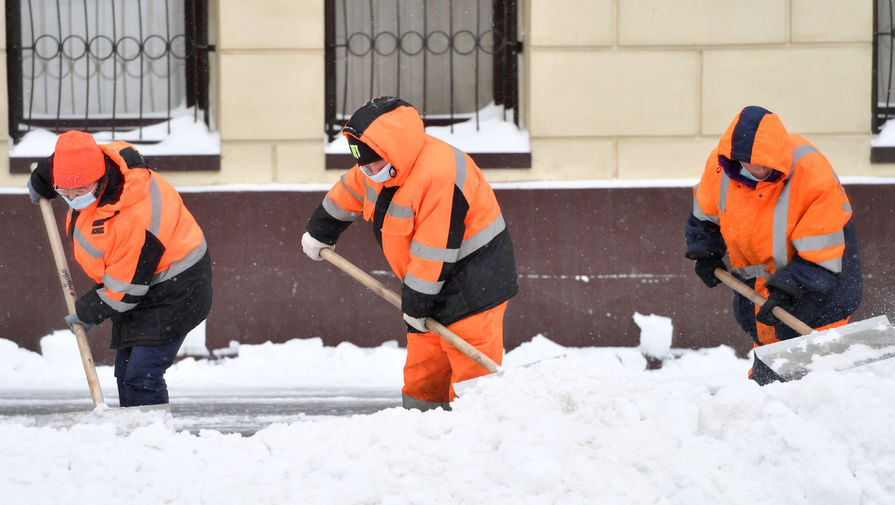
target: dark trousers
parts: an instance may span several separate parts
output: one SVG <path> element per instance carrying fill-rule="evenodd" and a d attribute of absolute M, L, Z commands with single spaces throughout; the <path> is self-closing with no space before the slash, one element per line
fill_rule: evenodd
<path fill-rule="evenodd" d="M 146 405 L 167 404 L 169 399 L 164 374 L 172 364 L 185 337 L 160 346 L 143 346 L 139 345 L 118 350 L 116 354 L 114 374 L 117 379 L 120 407 L 128 407 Z"/>

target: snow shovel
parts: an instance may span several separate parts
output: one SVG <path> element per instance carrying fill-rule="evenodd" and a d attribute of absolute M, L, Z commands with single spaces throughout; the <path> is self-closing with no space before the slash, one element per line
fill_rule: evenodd
<path fill-rule="evenodd" d="M 400 310 L 401 306 L 401 299 L 398 294 L 390 290 L 383 284 L 329 248 L 325 248 L 320 251 L 320 256 L 385 299 Z M 426 328 L 447 341 L 465 355 L 483 367 L 490 373 L 498 371 L 499 366 L 489 357 L 464 340 L 448 328 L 429 316 L 426 320 Z"/>
<path fill-rule="evenodd" d="M 45 198 L 40 198 L 40 207 L 47 232 L 69 314 L 75 314 L 75 304 L 76 296 L 73 284 L 50 200 Z M 96 371 L 95 365 L 89 345 L 85 329 L 81 324 L 75 323 L 72 328 L 75 335 L 93 403 L 95 407 L 105 403 Z"/>
<path fill-rule="evenodd" d="M 797 380 L 813 370 L 842 371 L 895 357 L 895 329 L 884 315 L 822 331 L 816 331 L 778 305 L 771 312 L 782 322 L 801 335 L 797 337 L 761 346 L 754 349 L 756 359 L 769 368 L 782 381 Z M 716 278 L 760 307 L 766 302 L 765 298 L 725 270 L 718 268 L 714 271 Z"/>
<path fill-rule="evenodd" d="M 160 422 L 173 431 L 174 424 L 168 405 L 160 405 L 120 408 L 110 408 L 105 402 L 85 330 L 82 325 L 75 323 L 73 328 L 94 406 L 94 410 L 87 412 L 63 413 L 39 415 L 34 418 L 35 425 L 43 427 L 66 428 L 79 424 L 112 422 L 116 425 L 117 433 L 127 433 L 138 427 Z M 76 295 L 50 200 L 41 197 L 40 206 L 69 313 L 74 315 Z"/>

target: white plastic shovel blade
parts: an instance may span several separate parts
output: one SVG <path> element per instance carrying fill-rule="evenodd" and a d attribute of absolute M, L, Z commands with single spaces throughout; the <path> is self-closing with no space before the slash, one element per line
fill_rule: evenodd
<path fill-rule="evenodd" d="M 809 334 L 759 347 L 754 350 L 756 357 L 764 363 L 784 380 L 797 380 L 812 371 L 826 370 L 831 371 L 843 371 L 862 365 L 895 357 L 895 329 L 885 315 L 826 330 L 813 332 Z"/>

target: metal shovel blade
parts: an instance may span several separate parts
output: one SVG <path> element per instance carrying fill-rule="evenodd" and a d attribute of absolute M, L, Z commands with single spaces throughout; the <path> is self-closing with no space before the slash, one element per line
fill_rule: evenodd
<path fill-rule="evenodd" d="M 168 404 L 128 407 L 109 407 L 104 403 L 90 411 L 71 412 L 39 415 L 35 416 L 33 426 L 60 429 L 70 429 L 78 425 L 98 425 L 109 424 L 114 426 L 116 434 L 127 434 L 139 428 L 156 424 L 160 424 L 170 431 L 174 431 L 174 421 Z"/>
<path fill-rule="evenodd" d="M 814 332 L 794 338 L 765 345 L 754 349 L 755 356 L 766 365 L 782 379 L 786 381 L 799 379 L 811 371 L 843 371 L 862 365 L 888 359 L 895 358 L 895 329 L 885 315 L 827 330 Z"/>

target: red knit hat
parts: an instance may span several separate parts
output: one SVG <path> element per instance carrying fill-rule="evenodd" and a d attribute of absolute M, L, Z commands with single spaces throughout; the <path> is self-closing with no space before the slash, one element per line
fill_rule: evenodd
<path fill-rule="evenodd" d="M 59 136 L 56 144 L 53 163 L 54 186 L 62 188 L 74 188 L 86 186 L 100 179 L 105 174 L 105 165 L 104 154 L 91 134 L 79 131 L 68 131 Z"/>

